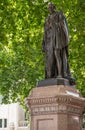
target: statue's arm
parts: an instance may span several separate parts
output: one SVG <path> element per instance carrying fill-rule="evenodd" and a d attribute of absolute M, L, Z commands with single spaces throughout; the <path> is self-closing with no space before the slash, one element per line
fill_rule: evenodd
<path fill-rule="evenodd" d="M 60 26 L 64 28 L 66 36 L 69 42 L 69 37 L 68 26 L 66 18 L 63 12 L 61 10 L 60 13 Z"/>
<path fill-rule="evenodd" d="M 45 37 L 46 33 L 45 28 L 45 23 L 44 26 L 44 33 L 42 43 L 42 51 L 45 52 Z"/>
<path fill-rule="evenodd" d="M 45 52 L 45 41 L 43 37 L 42 46 L 42 51 Z"/>
<path fill-rule="evenodd" d="M 63 13 L 64 20 L 64 24 L 65 28 L 68 41 L 69 41 L 69 36 L 68 25 L 65 15 Z"/>
<path fill-rule="evenodd" d="M 42 51 L 45 52 L 46 50 L 46 45 L 47 33 L 47 24 L 49 20 L 49 17 L 51 16 L 48 16 L 45 21 L 44 26 L 44 33 L 42 43 Z"/>

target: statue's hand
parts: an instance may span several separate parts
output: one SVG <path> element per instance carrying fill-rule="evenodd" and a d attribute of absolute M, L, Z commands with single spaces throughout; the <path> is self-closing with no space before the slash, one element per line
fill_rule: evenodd
<path fill-rule="evenodd" d="M 42 52 L 45 52 L 45 41 L 43 39 L 42 44 Z"/>
<path fill-rule="evenodd" d="M 45 50 L 46 49 L 42 48 L 42 52 L 45 52 Z"/>

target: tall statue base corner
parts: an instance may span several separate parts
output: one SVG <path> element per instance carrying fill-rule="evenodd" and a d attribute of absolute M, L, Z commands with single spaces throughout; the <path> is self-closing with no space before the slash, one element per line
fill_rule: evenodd
<path fill-rule="evenodd" d="M 82 97 L 80 93 L 77 89 L 73 88 L 63 85 L 53 85 L 51 86 L 41 87 L 37 87 L 32 89 L 29 96 L 26 99 L 26 104 L 30 111 L 31 119 L 30 130 L 82 130 L 82 115 L 85 109 L 85 98 Z"/>

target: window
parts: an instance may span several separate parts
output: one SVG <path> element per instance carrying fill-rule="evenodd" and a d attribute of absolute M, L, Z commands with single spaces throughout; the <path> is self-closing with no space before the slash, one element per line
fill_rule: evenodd
<path fill-rule="evenodd" d="M 2 119 L 0 119 L 0 128 L 2 128 Z"/>
<path fill-rule="evenodd" d="M 4 119 L 4 128 L 8 127 L 7 126 L 7 119 Z"/>
<path fill-rule="evenodd" d="M 0 119 L 0 128 L 7 128 L 7 119 Z"/>

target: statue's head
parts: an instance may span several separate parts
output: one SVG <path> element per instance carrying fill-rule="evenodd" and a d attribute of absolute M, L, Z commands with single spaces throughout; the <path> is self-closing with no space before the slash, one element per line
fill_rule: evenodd
<path fill-rule="evenodd" d="M 55 11 L 56 9 L 55 5 L 51 2 L 49 2 L 48 5 L 48 10 L 51 12 Z"/>

